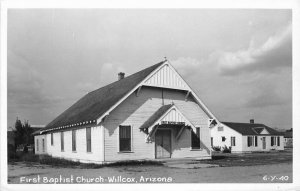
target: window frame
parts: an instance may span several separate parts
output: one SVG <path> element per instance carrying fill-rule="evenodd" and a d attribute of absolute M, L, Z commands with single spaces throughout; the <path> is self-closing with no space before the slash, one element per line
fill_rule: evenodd
<path fill-rule="evenodd" d="M 225 136 L 221 136 L 221 141 L 224 142 L 226 141 L 226 137 Z M 224 141 L 223 139 L 224 137 Z"/>
<path fill-rule="evenodd" d="M 236 146 L 236 138 L 237 137 L 233 136 L 231 138 L 231 146 Z"/>
<path fill-rule="evenodd" d="M 258 147 L 258 137 L 256 136 L 254 136 L 254 147 Z"/>
<path fill-rule="evenodd" d="M 247 136 L 247 146 L 249 147 L 253 146 L 253 141 L 252 136 Z"/>
<path fill-rule="evenodd" d="M 247 147 L 258 147 L 258 137 L 256 136 L 247 136 Z"/>
<path fill-rule="evenodd" d="M 55 145 L 54 144 L 53 137 L 53 133 L 51 133 L 51 146 Z"/>
<path fill-rule="evenodd" d="M 118 152 L 123 153 L 129 152 L 133 152 L 132 141 L 133 137 L 132 132 L 132 126 L 130 125 L 119 125 L 119 131 L 118 144 L 119 142 L 118 147 L 119 147 Z M 128 132 L 125 134 L 131 136 L 128 138 L 121 138 L 121 129 L 123 128 L 128 128 L 130 132 Z M 121 145 L 123 141 L 124 142 L 125 141 L 129 141 L 129 149 L 127 150 L 120 150 L 122 149 Z"/>
<path fill-rule="evenodd" d="M 62 130 L 60 133 L 61 143 L 60 141 L 61 145 L 61 152 L 64 152 L 64 133 Z"/>
<path fill-rule="evenodd" d="M 200 127 L 196 127 L 196 133 L 194 133 L 194 132 L 191 128 L 191 150 L 200 150 L 201 148 L 201 131 Z M 193 138 L 194 134 L 198 137 L 199 145 L 193 145 L 194 141 L 193 143 Z"/>
<path fill-rule="evenodd" d="M 76 130 L 77 129 L 73 129 L 72 132 L 72 152 L 76 152 L 77 150 L 76 133 L 77 135 Z"/>
<path fill-rule="evenodd" d="M 36 151 L 39 151 L 39 139 L 37 137 L 36 141 L 37 141 L 36 147 Z"/>
<path fill-rule="evenodd" d="M 92 151 L 92 138 L 91 133 L 92 135 L 91 130 L 92 132 L 91 127 L 87 127 L 86 130 L 86 151 L 87 153 L 91 153 Z"/>
<path fill-rule="evenodd" d="M 45 152 L 45 140 L 46 139 L 42 138 L 42 152 Z"/>

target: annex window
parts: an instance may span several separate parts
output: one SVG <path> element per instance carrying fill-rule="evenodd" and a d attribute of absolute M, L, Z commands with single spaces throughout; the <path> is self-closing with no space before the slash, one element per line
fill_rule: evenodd
<path fill-rule="evenodd" d="M 247 138 L 247 143 L 248 147 L 252 146 L 252 138 L 253 137 L 249 136 Z"/>
<path fill-rule="evenodd" d="M 248 147 L 253 146 L 257 147 L 257 136 L 248 136 L 247 139 L 247 143 Z"/>
<path fill-rule="evenodd" d="M 280 146 L 280 137 L 278 135 L 277 140 L 277 146 Z"/>
<path fill-rule="evenodd" d="M 72 151 L 76 151 L 76 130 L 72 130 Z"/>
<path fill-rule="evenodd" d="M 221 138 L 223 143 L 224 142 L 225 142 L 226 139 L 225 136 L 222 136 Z"/>
<path fill-rule="evenodd" d="M 51 144 L 53 147 L 53 133 L 51 133 Z"/>
<path fill-rule="evenodd" d="M 272 136 L 271 139 L 271 146 L 273 146 L 277 145 L 276 138 L 277 137 Z"/>
<path fill-rule="evenodd" d="M 87 152 L 91 152 L 91 128 L 89 127 L 87 128 L 86 129 L 86 140 L 87 148 Z"/>
<path fill-rule="evenodd" d="M 36 139 L 37 143 L 36 141 L 36 151 L 39 151 L 39 139 Z"/>
<path fill-rule="evenodd" d="M 42 151 L 45 152 L 45 141 L 46 140 L 42 139 Z"/>
<path fill-rule="evenodd" d="M 192 129 L 191 134 L 191 145 L 192 149 L 200 149 L 200 127 L 196 127 L 196 134 Z"/>
<path fill-rule="evenodd" d="M 124 151 L 131 151 L 131 126 L 119 126 L 119 151 L 123 152 Z"/>
<path fill-rule="evenodd" d="M 255 148 L 256 147 L 258 146 L 257 137 L 256 135 L 254 138 L 255 145 L 254 143 Z"/>
<path fill-rule="evenodd" d="M 213 137 L 211 137 L 211 147 L 213 147 Z"/>
<path fill-rule="evenodd" d="M 61 151 L 64 151 L 64 132 L 61 132 Z"/>
<path fill-rule="evenodd" d="M 235 137 L 231 137 L 231 146 L 236 146 L 236 141 Z"/>

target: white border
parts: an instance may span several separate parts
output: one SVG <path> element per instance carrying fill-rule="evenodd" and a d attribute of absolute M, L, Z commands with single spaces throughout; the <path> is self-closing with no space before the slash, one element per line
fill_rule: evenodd
<path fill-rule="evenodd" d="M 268 190 L 300 190 L 299 168 L 300 166 L 298 162 L 294 162 L 294 171 L 293 184 L 204 184 L 135 184 L 131 184 L 125 186 L 121 184 L 85 185 L 78 184 L 74 185 L 31 185 L 23 184 L 21 185 L 7 184 L 7 150 L 6 146 L 7 140 L 6 132 L 7 126 L 7 42 L 7 9 L 10 8 L 246 8 L 289 9 L 293 9 L 293 116 L 294 138 L 294 161 L 299 161 L 299 146 L 300 142 L 296 135 L 299 135 L 299 128 L 294 124 L 300 124 L 300 117 L 299 113 L 300 97 L 298 96 L 300 91 L 299 80 L 300 68 L 299 64 L 300 40 L 299 36 L 300 32 L 300 21 L 299 23 L 300 14 L 299 10 L 300 4 L 299 0 L 219 0 L 201 1 L 193 0 L 189 1 L 179 0 L 166 1 L 160 0 L 145 1 L 139 0 L 107 0 L 99 2 L 93 1 L 61 1 L 56 0 L 52 1 L 1 1 L 1 63 L 0 67 L 1 91 L 0 97 L 1 101 L 1 113 L 0 117 L 1 123 L 1 161 L 0 165 L 1 173 L 1 190 L 25 190 L 29 189 L 33 191 L 36 190 L 66 190 L 80 190 L 88 188 L 90 190 L 116 190 L 120 189 L 125 190 L 152 190 L 161 189 L 168 190 L 172 189 L 195 190 Z"/>

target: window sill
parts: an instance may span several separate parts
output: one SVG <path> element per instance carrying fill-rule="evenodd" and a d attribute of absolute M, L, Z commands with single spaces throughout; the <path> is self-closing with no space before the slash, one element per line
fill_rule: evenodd
<path fill-rule="evenodd" d="M 72 151 L 72 153 L 77 153 L 77 151 Z"/>
<path fill-rule="evenodd" d="M 120 154 L 125 153 L 135 153 L 132 151 L 119 151 L 118 153 Z"/>
<path fill-rule="evenodd" d="M 63 150 L 61 150 L 61 152 L 66 152 Z"/>
<path fill-rule="evenodd" d="M 94 154 L 90 151 L 88 151 L 87 154 Z"/>

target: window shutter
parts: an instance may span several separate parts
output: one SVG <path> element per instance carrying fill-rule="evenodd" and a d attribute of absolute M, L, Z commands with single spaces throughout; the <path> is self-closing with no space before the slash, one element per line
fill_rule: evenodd
<path fill-rule="evenodd" d="M 271 146 L 275 145 L 274 144 L 274 137 L 271 137 Z"/>
<path fill-rule="evenodd" d="M 258 144 L 257 143 L 257 136 L 255 136 L 255 146 L 256 148 Z"/>
<path fill-rule="evenodd" d="M 249 136 L 247 137 L 248 147 L 252 146 L 251 145 L 251 137 Z"/>
<path fill-rule="evenodd" d="M 277 146 L 280 146 L 280 137 L 278 135 L 277 140 Z"/>

